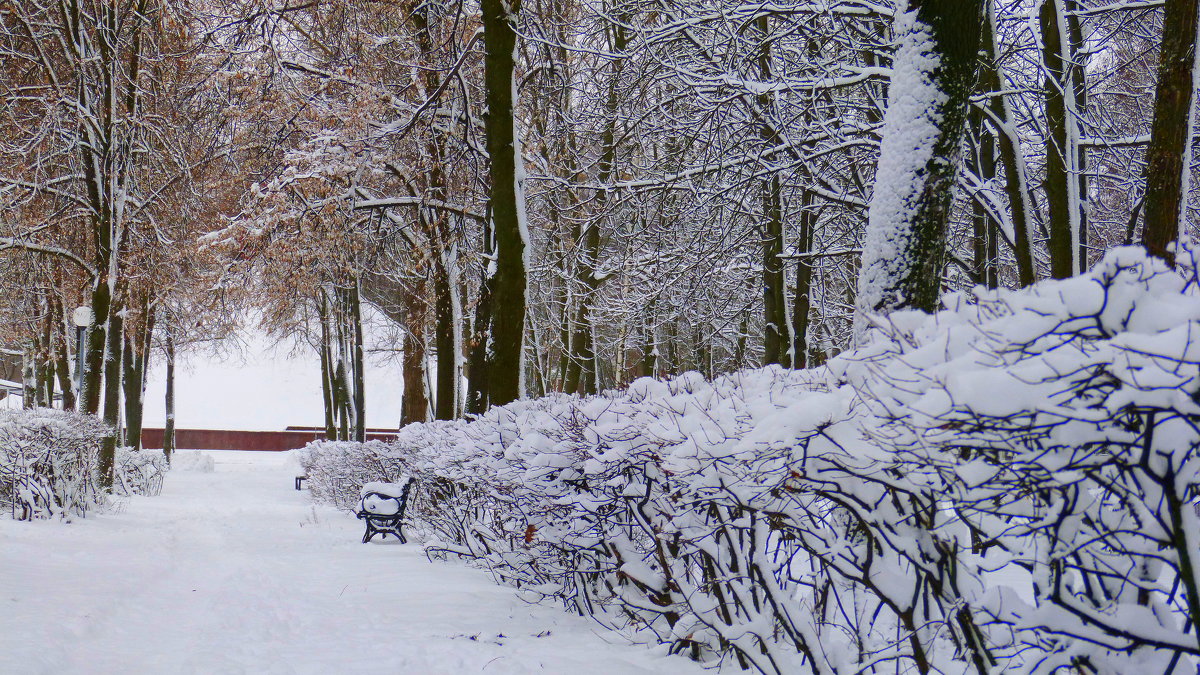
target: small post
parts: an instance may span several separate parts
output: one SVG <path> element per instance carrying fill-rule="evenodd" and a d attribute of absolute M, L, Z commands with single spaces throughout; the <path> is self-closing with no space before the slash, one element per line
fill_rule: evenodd
<path fill-rule="evenodd" d="M 86 367 L 84 343 L 87 330 L 91 325 L 94 319 L 93 312 L 89 306 L 80 306 L 73 311 L 72 318 L 73 322 L 76 327 L 77 346 L 76 389 L 77 408 L 82 406 L 84 373 Z"/>

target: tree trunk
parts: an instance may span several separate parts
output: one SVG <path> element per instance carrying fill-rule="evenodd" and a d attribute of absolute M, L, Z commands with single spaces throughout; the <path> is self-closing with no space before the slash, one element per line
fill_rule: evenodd
<path fill-rule="evenodd" d="M 995 24 L 996 20 L 994 4 L 990 4 L 987 20 L 984 24 L 982 53 L 987 54 L 981 65 L 981 90 L 989 94 L 988 113 L 995 127 L 999 154 L 1005 173 L 1005 192 L 1008 200 L 1012 227 L 1014 256 L 1016 260 L 1018 283 L 1021 288 L 1031 285 L 1036 281 L 1036 270 L 1033 257 L 1029 223 L 1035 212 L 1032 197 L 1029 189 L 1025 161 L 1016 132 L 1011 125 L 1013 119 L 1000 75 L 995 38 Z"/>
<path fill-rule="evenodd" d="M 449 270 L 453 260 L 448 259 L 454 249 L 446 212 L 423 208 L 418 215 L 437 251 L 433 256 L 435 332 L 434 345 L 436 352 L 435 418 L 441 420 L 455 419 L 458 414 L 459 380 L 459 338 L 453 285 L 457 282 Z M 430 136 L 425 148 L 427 154 L 428 168 L 427 194 L 434 199 L 446 200 L 446 182 L 442 149 L 435 136 Z M 428 55 L 435 51 L 436 43 L 430 31 L 429 3 L 413 0 L 407 8 L 421 54 Z M 434 96 L 442 85 L 442 72 L 429 61 L 420 72 L 426 98 Z M 414 400 L 412 413 L 424 421 L 425 410 L 416 411 Z M 423 334 L 413 337 L 420 342 L 422 356 L 425 353 Z M 420 399 L 427 400 L 423 383 Z M 422 374 L 426 367 L 421 363 Z"/>
<path fill-rule="evenodd" d="M 598 271 L 603 241 L 601 226 L 607 215 L 609 192 L 605 187 L 614 177 L 617 149 L 617 127 L 620 98 L 620 84 L 625 58 L 609 59 L 610 69 L 607 97 L 605 103 L 605 125 L 601 140 L 601 155 L 598 161 L 597 183 L 602 187 L 596 197 L 594 214 L 584 226 L 581 257 L 578 262 L 577 279 L 582 290 L 571 343 L 571 360 L 566 391 L 588 395 L 595 395 L 599 389 L 598 365 L 596 359 L 596 328 L 593 320 L 594 308 L 602 281 Z M 610 31 L 610 46 L 612 54 L 623 54 L 627 48 L 629 40 L 623 23 L 628 15 L 618 15 L 615 21 L 607 22 L 606 29 Z"/>
<path fill-rule="evenodd" d="M 137 450 L 142 450 L 142 435 L 146 369 L 148 361 L 150 340 L 153 330 L 153 312 L 144 298 L 140 306 L 141 321 L 134 336 L 126 335 L 124 339 L 124 376 L 123 380 L 125 407 L 126 445 Z"/>
<path fill-rule="evenodd" d="M 490 404 L 501 406 L 522 396 L 521 384 L 524 367 L 523 343 L 526 312 L 526 278 L 525 259 L 527 242 L 525 233 L 522 159 L 517 146 L 514 101 L 515 88 L 513 78 L 515 63 L 516 32 L 514 23 L 520 11 L 521 0 L 481 0 L 485 53 L 485 97 L 488 111 L 485 123 L 490 169 L 489 203 L 496 244 L 496 270 L 493 281 L 492 344 L 493 359 L 490 370 Z"/>
<path fill-rule="evenodd" d="M 55 340 L 54 357 L 56 361 L 56 366 L 55 370 L 59 387 L 62 393 L 62 410 L 76 410 L 76 394 L 74 382 L 72 376 L 70 350 L 68 343 L 71 337 L 66 331 L 66 327 L 62 320 L 62 312 L 61 305 L 58 305 L 58 328 L 60 332 L 59 339 Z"/>
<path fill-rule="evenodd" d="M 317 305 L 320 324 L 320 339 L 319 352 L 321 375 L 321 384 L 324 409 L 324 425 L 327 440 L 336 440 L 337 436 L 332 355 L 332 341 L 327 293 L 322 289 L 319 293 L 319 297 Z"/>
<path fill-rule="evenodd" d="M 114 303 L 110 308 L 108 324 L 105 329 L 107 337 L 104 355 L 104 399 L 103 420 L 112 430 L 111 435 L 106 437 L 102 443 L 99 461 L 100 480 L 102 487 L 109 491 L 112 487 L 115 476 L 115 457 L 119 436 L 122 371 L 123 333 L 123 320 L 119 307 Z"/>
<path fill-rule="evenodd" d="M 872 198 L 860 280 L 856 334 L 864 333 L 866 313 L 906 309 L 933 311 L 938 307 L 945 257 L 945 242 L 959 166 L 970 95 L 974 90 L 984 12 L 983 0 L 909 0 L 909 12 L 898 16 L 897 39 L 899 46 L 894 61 L 894 72 L 904 74 L 903 81 L 893 81 L 884 127 L 878 178 Z M 936 56 L 936 65 L 930 65 L 929 56 Z"/>
<path fill-rule="evenodd" d="M 361 311 L 361 305 L 360 282 L 356 279 L 346 291 L 348 302 L 349 318 L 351 322 L 353 346 L 352 360 L 353 382 L 353 404 L 354 416 L 353 440 L 361 443 L 366 441 L 365 400 L 365 375 L 364 340 Z"/>
<path fill-rule="evenodd" d="M 1167 247 L 1179 237 L 1186 215 L 1186 173 L 1191 169 L 1185 162 L 1192 131 L 1192 110 L 1194 97 L 1198 16 L 1198 0 L 1170 0 L 1165 7 L 1163 40 L 1161 49 L 1154 118 L 1150 144 L 1147 150 L 1143 243 L 1149 253 L 1173 263 L 1174 257 Z"/>
<path fill-rule="evenodd" d="M 795 293 L 793 300 L 792 333 L 793 344 L 791 358 L 792 366 L 796 368 L 808 368 L 808 333 L 810 321 L 812 284 L 813 269 L 811 259 L 800 258 L 796 260 Z M 815 196 L 811 191 L 805 190 L 802 195 L 800 223 L 797 245 L 797 253 L 811 253 L 815 242 L 816 214 L 813 210 Z"/>
<path fill-rule="evenodd" d="M 1081 215 L 1079 188 L 1078 143 L 1078 113 L 1075 109 L 1076 82 L 1082 74 L 1075 62 L 1062 0 L 1044 0 L 1039 11 L 1039 22 L 1043 43 L 1043 63 L 1046 69 L 1045 94 L 1045 112 L 1047 128 L 1045 189 L 1049 221 L 1049 242 L 1051 277 L 1061 279 L 1077 274 L 1082 270 L 1078 255 L 1080 249 Z"/>
<path fill-rule="evenodd" d="M 171 330 L 169 325 L 166 332 L 165 347 L 166 356 L 165 361 L 166 374 L 165 393 L 165 416 L 163 446 L 164 454 L 169 464 L 175 448 L 175 375 L 176 355 L 175 344 Z"/>
<path fill-rule="evenodd" d="M 403 379 L 404 385 L 400 425 L 425 422 L 429 404 L 425 391 L 425 368 L 426 352 L 424 346 L 424 341 L 418 333 L 420 327 L 414 323 L 409 323 L 403 346 Z"/>
<path fill-rule="evenodd" d="M 790 343 L 787 316 L 785 280 L 782 257 L 784 246 L 782 184 L 778 171 L 772 171 L 763 178 L 761 187 L 762 197 L 762 283 L 764 307 L 764 365 L 778 364 L 790 368 L 788 356 Z M 769 83 L 773 77 L 771 44 L 768 39 L 770 27 L 768 17 L 764 15 L 757 19 L 757 28 L 763 42 L 758 59 L 759 76 L 764 83 Z M 782 141 L 780 135 L 766 117 L 761 124 L 760 135 L 764 148 L 778 147 Z M 756 98 L 761 114 L 768 117 L 773 110 L 774 98 L 771 93 L 762 93 Z"/>
<path fill-rule="evenodd" d="M 644 321 L 642 325 L 641 348 L 641 356 L 640 371 L 642 376 L 647 377 L 656 377 L 658 350 L 654 334 L 654 328 Z"/>
<path fill-rule="evenodd" d="M 972 202 L 972 246 L 974 283 L 996 289 L 998 282 L 995 240 L 998 227 L 985 203 L 983 195 L 977 195 Z M 986 125 L 983 110 L 977 106 L 970 109 L 970 121 L 971 133 L 974 139 L 970 156 L 971 170 L 978 178 L 981 185 L 989 183 L 995 176 L 996 171 L 995 156 L 995 137 Z"/>
<path fill-rule="evenodd" d="M 480 293 L 474 315 L 469 348 L 468 367 L 469 385 L 465 409 L 467 414 L 481 414 L 487 410 L 490 398 L 490 372 L 492 357 L 490 353 L 492 326 L 492 286 L 494 279 L 485 268 L 481 276 Z M 490 221 L 484 223 L 483 239 L 493 256 L 495 251 Z"/>
<path fill-rule="evenodd" d="M 28 344 L 22 353 L 22 407 L 26 410 L 33 410 L 38 404 L 36 362 L 35 348 Z"/>
<path fill-rule="evenodd" d="M 103 379 L 106 336 L 104 329 L 108 324 L 111 301 L 111 290 L 107 279 L 102 275 L 98 278 L 92 294 L 91 305 L 93 323 L 87 329 L 85 334 L 86 350 L 84 362 L 83 389 L 81 395 L 84 414 L 96 415 L 100 411 L 101 387 Z"/>
<path fill-rule="evenodd" d="M 1075 213 L 1077 218 L 1077 229 L 1078 249 L 1076 253 L 1076 262 L 1081 273 L 1088 269 L 1089 261 L 1088 249 L 1089 239 L 1088 203 L 1089 199 L 1088 180 L 1087 152 L 1080 140 L 1082 125 L 1080 120 L 1087 110 L 1087 88 L 1085 64 L 1080 60 L 1085 48 L 1081 22 L 1076 12 L 1080 9 L 1079 0 L 1064 0 L 1068 42 L 1070 46 L 1071 64 L 1071 88 L 1069 93 L 1074 122 L 1072 138 L 1073 142 L 1074 162 Z"/>
<path fill-rule="evenodd" d="M 140 436 L 141 400 L 138 392 L 141 388 L 141 376 L 135 348 L 131 337 L 126 334 L 123 338 L 122 377 L 122 385 L 124 402 L 125 444 L 129 447 L 140 450 L 141 441 Z"/>
<path fill-rule="evenodd" d="M 435 418 L 441 420 L 450 420 L 457 418 L 458 376 L 458 361 L 456 333 L 457 328 L 451 298 L 452 291 L 449 273 L 439 261 L 435 276 L 435 343 L 437 363 L 436 368 Z M 424 417 L 424 407 L 420 415 Z M 424 348 L 421 352 L 424 359 Z"/>

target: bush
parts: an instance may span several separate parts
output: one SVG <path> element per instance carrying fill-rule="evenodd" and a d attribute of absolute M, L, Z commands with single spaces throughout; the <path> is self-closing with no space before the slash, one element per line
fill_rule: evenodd
<path fill-rule="evenodd" d="M 112 431 L 95 417 L 49 409 L 39 409 L 28 411 L 0 410 L 0 510 L 19 520 L 85 514 L 90 509 L 104 504 L 105 498 L 99 488 L 98 461 L 101 438 Z"/>
<path fill-rule="evenodd" d="M 323 482 L 315 497 L 347 507 L 361 483 L 411 474 L 419 480 L 408 515 L 429 551 L 462 555 L 490 568 L 499 579 L 629 633 L 705 660 L 730 659 L 767 673 L 838 672 L 1193 673 L 1200 662 L 1199 518 L 1191 505 L 1200 486 L 1200 292 L 1193 250 L 1183 250 L 1176 271 L 1134 249 L 1118 249 L 1087 275 L 1018 291 L 985 291 L 951 297 L 937 316 L 901 311 L 878 323 L 865 346 L 812 371 L 756 370 L 707 381 L 692 373 L 668 381 L 638 380 L 627 390 L 584 399 L 559 396 L 505 405 L 473 420 L 407 426 L 391 444 L 313 444 L 304 465 Z"/>
<path fill-rule="evenodd" d="M 304 448 L 294 451 L 307 479 L 306 483 L 315 500 L 351 510 L 358 502 L 362 485 L 374 481 L 392 482 L 405 473 L 403 460 L 382 442 L 370 441 L 361 444 L 352 442 L 319 440 L 310 443 Z"/>
<path fill-rule="evenodd" d="M 128 447 L 122 447 L 117 450 L 114 489 L 117 494 L 156 496 L 161 493 L 163 480 L 169 466 L 162 450 L 144 449 L 139 451 Z"/>

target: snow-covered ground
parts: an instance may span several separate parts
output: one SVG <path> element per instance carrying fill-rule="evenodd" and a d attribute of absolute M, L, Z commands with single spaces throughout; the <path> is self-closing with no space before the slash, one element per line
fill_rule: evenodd
<path fill-rule="evenodd" d="M 362 525 L 350 515 L 313 504 L 292 486 L 295 469 L 285 454 L 214 452 L 215 472 L 178 469 L 168 474 L 162 496 L 132 498 L 121 511 L 71 522 L 0 523 L 0 673 L 138 673 L 570 673 L 704 673 L 695 663 L 627 644 L 588 621 L 550 607 L 529 605 L 481 571 L 453 563 L 428 562 L 417 545 L 360 544 Z"/>

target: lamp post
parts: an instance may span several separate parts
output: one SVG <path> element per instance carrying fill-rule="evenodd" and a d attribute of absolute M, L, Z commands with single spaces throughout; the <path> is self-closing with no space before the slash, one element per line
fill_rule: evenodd
<path fill-rule="evenodd" d="M 74 310 L 72 317 L 73 322 L 76 327 L 77 336 L 76 397 L 76 404 L 77 410 L 81 410 L 83 406 L 83 387 L 85 364 L 84 338 L 87 330 L 92 324 L 94 317 L 91 307 L 81 306 Z"/>

